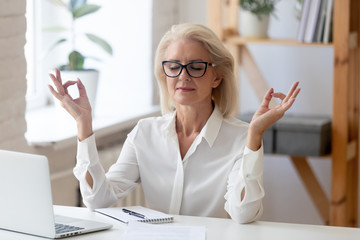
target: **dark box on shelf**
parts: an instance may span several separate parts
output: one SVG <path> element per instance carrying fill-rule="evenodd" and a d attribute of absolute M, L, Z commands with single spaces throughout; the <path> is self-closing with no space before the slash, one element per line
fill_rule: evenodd
<path fill-rule="evenodd" d="M 273 153 L 274 149 L 274 139 L 273 126 L 272 126 L 264 133 L 263 138 L 263 143 L 264 153 Z M 236 116 L 239 119 L 246 122 L 250 123 L 251 119 L 252 119 L 253 113 L 247 113 L 245 114 L 240 114 Z"/>
<path fill-rule="evenodd" d="M 284 117 L 274 124 L 274 153 L 285 154 L 299 156 L 319 156 L 329 154 L 331 151 L 331 118 L 323 116 L 289 116 L 285 115 Z"/>

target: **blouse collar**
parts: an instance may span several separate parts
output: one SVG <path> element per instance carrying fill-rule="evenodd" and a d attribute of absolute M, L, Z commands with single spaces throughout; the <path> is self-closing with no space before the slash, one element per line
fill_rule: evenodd
<path fill-rule="evenodd" d="M 209 145 L 211 147 L 212 147 L 220 130 L 220 129 L 223 119 L 222 113 L 220 111 L 216 103 L 213 111 L 205 125 L 199 134 L 199 136 L 205 139 Z M 176 119 L 176 109 L 174 112 L 169 114 L 168 117 L 169 117 L 169 121 L 164 127 L 164 133 L 168 136 L 176 136 L 176 127 L 175 123 Z"/>

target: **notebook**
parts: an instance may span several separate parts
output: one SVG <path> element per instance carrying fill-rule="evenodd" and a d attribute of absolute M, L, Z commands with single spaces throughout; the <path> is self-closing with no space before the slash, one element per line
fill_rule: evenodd
<path fill-rule="evenodd" d="M 0 204 L 0 229 L 7 230 L 49 238 L 59 238 L 108 229 L 113 225 L 105 223 L 66 217 L 67 216 L 54 216 L 51 189 L 48 160 L 45 156 L 15 152 L 0 150 L 0 187 L 1 191 Z M 55 221 L 55 217 L 59 222 L 58 227 L 61 232 L 56 234 Z M 67 226 L 71 226 L 69 231 Z"/>
<path fill-rule="evenodd" d="M 125 207 L 105 208 L 95 209 L 95 211 L 115 219 L 125 223 L 129 223 L 130 221 L 134 221 L 141 222 L 157 224 L 164 223 L 168 223 L 173 222 L 173 216 L 166 214 L 162 212 L 140 206 L 129 206 Z"/>

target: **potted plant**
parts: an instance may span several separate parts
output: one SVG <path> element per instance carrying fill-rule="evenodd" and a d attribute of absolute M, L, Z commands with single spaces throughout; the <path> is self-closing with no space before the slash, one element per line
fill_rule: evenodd
<path fill-rule="evenodd" d="M 267 37 L 267 32 L 269 23 L 270 15 L 273 14 L 274 16 L 275 8 L 276 3 L 280 0 L 239 0 L 241 10 L 240 17 L 240 32 L 242 36 L 249 37 L 256 37 L 263 38 Z"/>
<path fill-rule="evenodd" d="M 84 63 L 89 56 L 85 56 L 76 49 L 77 38 L 79 35 L 78 29 L 76 27 L 76 22 L 78 19 L 96 12 L 102 7 L 94 4 L 88 4 L 86 0 L 70 0 L 67 5 L 63 0 L 50 0 L 51 2 L 60 7 L 66 9 L 71 19 L 71 27 L 54 27 L 46 28 L 47 31 L 69 31 L 68 37 L 59 39 L 54 43 L 50 49 L 51 50 L 60 45 L 66 42 L 71 43 L 71 49 L 68 55 L 68 62 L 58 67 L 61 72 L 63 81 L 81 79 L 87 90 L 88 97 L 93 108 L 94 108 L 98 83 L 99 71 L 95 69 L 88 69 L 84 67 Z M 105 40 L 91 33 L 79 33 L 84 35 L 89 40 L 111 55 L 113 54 L 112 47 Z M 77 94 L 76 93 L 69 91 L 72 96 Z M 90 57 L 94 60 L 98 58 Z"/>

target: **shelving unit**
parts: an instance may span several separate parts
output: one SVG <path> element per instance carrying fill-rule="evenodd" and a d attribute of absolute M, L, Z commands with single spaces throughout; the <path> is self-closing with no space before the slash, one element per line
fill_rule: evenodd
<path fill-rule="evenodd" d="M 247 43 L 265 44 L 288 45 L 296 47 L 308 46 L 317 47 L 332 47 L 334 52 L 333 71 L 334 75 L 333 84 L 332 138 L 332 151 L 331 155 L 332 165 L 332 174 L 331 199 L 329 200 L 318 182 L 305 156 L 289 156 L 300 176 L 307 190 L 319 212 L 325 224 L 337 226 L 345 226 L 358 227 L 358 180 L 359 144 L 359 91 L 360 69 L 360 0 L 334 0 L 333 23 L 333 44 L 311 43 L 301 43 L 294 40 L 250 39 L 239 36 L 238 25 L 239 0 L 208 0 L 208 24 L 226 44 L 233 55 L 236 63 L 241 65 L 257 96 L 261 99 L 269 87 L 256 64 L 247 47 Z"/>
<path fill-rule="evenodd" d="M 287 39 L 268 39 L 252 38 L 248 38 L 237 36 L 228 36 L 230 37 L 226 38 L 226 42 L 233 45 L 237 45 L 256 44 L 279 45 L 301 46 L 304 46 L 304 43 L 298 42 L 297 40 Z M 332 44 L 314 43 L 307 43 L 306 46 L 321 47 L 332 47 Z"/>

